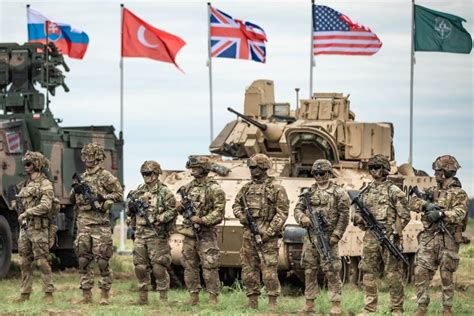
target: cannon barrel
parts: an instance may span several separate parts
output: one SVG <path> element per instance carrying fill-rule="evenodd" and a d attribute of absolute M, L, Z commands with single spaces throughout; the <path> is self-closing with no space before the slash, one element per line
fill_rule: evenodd
<path fill-rule="evenodd" d="M 267 130 L 267 125 L 259 122 L 247 116 L 236 111 L 230 107 L 228 107 L 227 110 L 235 114 L 247 122 L 259 128 L 260 130 L 265 131 Z"/>
<path fill-rule="evenodd" d="M 264 124 L 257 121 L 228 107 L 227 109 L 231 112 L 242 118 L 245 121 L 255 126 L 261 130 L 265 138 L 269 141 L 274 142 L 278 141 L 281 137 L 283 133 L 283 128 L 273 123 Z"/>

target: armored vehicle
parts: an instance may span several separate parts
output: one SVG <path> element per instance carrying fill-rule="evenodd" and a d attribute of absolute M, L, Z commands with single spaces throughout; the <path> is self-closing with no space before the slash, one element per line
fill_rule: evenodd
<path fill-rule="evenodd" d="M 66 92 L 69 90 L 64 81 L 65 77 L 59 66 L 63 66 L 64 70 L 69 71 L 63 57 L 53 44 L 28 43 L 21 45 L 13 43 L 0 43 L 0 195 L 0 279 L 6 276 L 9 269 L 12 252 L 16 252 L 19 229 L 16 210 L 11 207 L 10 201 L 14 198 L 13 186 L 26 177 L 21 160 L 26 150 L 41 151 L 51 162 L 50 177 L 54 184 L 55 195 L 61 200 L 61 210 L 56 220 L 58 227 L 56 243 L 52 250 L 62 266 L 74 265 L 73 241 L 75 237 L 75 216 L 73 208 L 68 199 L 73 175 L 77 171 L 84 171 L 84 166 L 80 159 L 80 152 L 83 145 L 93 141 L 100 143 L 105 147 L 107 155 L 105 166 L 123 181 L 122 151 L 123 139 L 115 136 L 113 126 L 65 127 L 58 126 L 61 120 L 54 117 L 49 106 L 49 95 L 55 95 L 57 86 L 62 86 Z M 46 96 L 37 90 L 38 85 L 46 89 Z M 116 205 L 115 210 L 121 206 Z"/>
<path fill-rule="evenodd" d="M 273 166 L 269 174 L 275 177 L 277 182 L 286 188 L 290 202 L 290 214 L 280 241 L 279 268 L 282 272 L 293 274 L 304 280 L 304 274 L 300 266 L 301 253 L 304 230 L 297 225 L 293 216 L 293 210 L 303 189 L 311 186 L 314 182 L 310 173 L 314 160 L 323 158 L 331 161 L 338 176 L 335 180 L 354 196 L 360 190 L 371 181 L 367 168 L 367 160 L 376 154 L 382 154 L 390 158 L 391 164 L 390 178 L 407 192 L 414 184 L 421 188 L 429 186 L 433 183 L 433 179 L 426 176 L 419 176 L 420 173 L 408 165 L 396 166 L 393 144 L 394 129 L 392 123 L 378 123 L 356 122 L 354 113 L 350 109 L 349 98 L 341 93 L 315 93 L 311 99 L 301 100 L 295 110 L 290 109 L 290 103 L 277 103 L 274 99 L 274 83 L 270 80 L 256 80 L 246 89 L 243 114 L 228 108 L 239 117 L 228 123 L 210 145 L 211 158 L 215 162 L 213 175 L 226 192 L 227 198 L 225 220 L 219 227 L 219 237 L 223 278 L 232 280 L 239 272 L 240 263 L 239 252 L 242 241 L 242 227 L 237 219 L 233 217 L 232 206 L 235 196 L 242 185 L 251 178 L 246 163 L 247 158 L 256 153 L 264 153 L 271 158 Z M 341 255 L 343 259 L 342 279 L 348 279 L 351 268 L 353 279 L 359 278 L 357 263 L 362 251 L 362 240 L 364 232 L 350 224 L 339 244 Z M 403 230 L 404 250 L 412 259 L 417 246 L 416 236 L 422 226 L 417 214 L 412 214 L 412 222 Z M 181 172 L 165 172 L 163 180 L 171 189 L 175 190 L 192 179 L 188 171 Z M 174 234 L 172 238 L 172 256 L 174 264 L 180 264 L 181 236 Z"/>

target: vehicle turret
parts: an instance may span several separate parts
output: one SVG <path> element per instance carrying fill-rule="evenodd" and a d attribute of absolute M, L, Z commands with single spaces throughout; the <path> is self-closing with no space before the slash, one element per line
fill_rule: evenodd
<path fill-rule="evenodd" d="M 281 137 L 283 133 L 283 128 L 275 124 L 271 123 L 261 123 L 251 118 L 240 113 L 229 107 L 228 106 L 227 110 L 235 114 L 241 118 L 246 122 L 255 126 L 262 131 L 263 134 L 265 138 L 266 139 L 271 142 L 275 142 L 279 140 Z"/>

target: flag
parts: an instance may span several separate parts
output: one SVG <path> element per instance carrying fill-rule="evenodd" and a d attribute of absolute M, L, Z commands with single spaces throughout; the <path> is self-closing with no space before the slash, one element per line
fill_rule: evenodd
<path fill-rule="evenodd" d="M 181 70 L 175 61 L 178 51 L 187 43 L 179 37 L 156 28 L 142 20 L 125 8 L 123 8 L 122 41 L 122 50 L 121 52 L 123 57 L 143 57 L 170 63 L 173 63 L 177 68 Z"/>
<path fill-rule="evenodd" d="M 44 16 L 39 12 L 29 8 L 27 8 L 28 23 L 28 42 L 39 42 L 44 43 L 49 42 L 53 42 L 62 53 L 72 58 L 82 59 L 84 56 L 88 47 L 89 39 L 88 35 L 84 32 L 68 24 L 55 22 Z"/>
<path fill-rule="evenodd" d="M 470 35 L 462 25 L 466 20 L 460 17 L 446 13 L 435 11 L 415 4 L 415 51 L 434 51 L 469 54 L 472 48 L 472 40 Z"/>
<path fill-rule="evenodd" d="M 327 6 L 313 5 L 313 55 L 324 54 L 353 55 L 373 55 L 381 48 L 382 43 L 377 36 L 367 27 L 351 21 L 350 18 Z"/>
<path fill-rule="evenodd" d="M 267 41 L 266 35 L 263 29 L 257 25 L 249 22 L 234 19 L 229 15 L 211 6 L 210 25 L 211 57 L 230 58 L 252 60 L 258 62 L 265 63 L 266 59 L 266 54 L 265 41 Z"/>

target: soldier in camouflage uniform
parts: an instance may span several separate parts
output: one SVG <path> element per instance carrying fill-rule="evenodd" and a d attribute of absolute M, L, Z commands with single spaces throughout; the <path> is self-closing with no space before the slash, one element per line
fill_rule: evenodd
<path fill-rule="evenodd" d="M 249 158 L 247 162 L 251 175 L 251 181 L 244 185 L 237 194 L 233 207 L 234 214 L 244 226 L 243 242 L 240 254 L 242 266 L 242 276 L 243 282 L 246 287 L 246 294 L 248 298 L 248 302 L 246 306 L 254 309 L 258 309 L 258 297 L 260 293 L 260 271 L 262 272 L 263 280 L 269 299 L 269 306 L 272 311 L 277 309 L 277 298 L 280 294 L 280 285 L 277 272 L 278 256 L 278 239 L 281 235 L 283 226 L 288 216 L 289 208 L 289 201 L 284 187 L 275 183 L 273 177 L 268 176 L 267 170 L 271 168 L 271 161 L 265 154 L 256 154 Z M 265 262 L 260 261 L 255 242 L 252 237 L 245 214 L 242 198 L 245 199 L 255 221 L 263 241 L 263 257 Z"/>
<path fill-rule="evenodd" d="M 180 189 L 186 192 L 193 205 L 196 210 L 197 214 L 189 219 L 184 219 L 182 225 L 178 232 L 184 235 L 182 254 L 184 270 L 184 280 L 191 297 L 188 303 L 196 306 L 199 302 L 199 293 L 201 288 L 199 272 L 199 265 L 201 265 L 203 272 L 203 276 L 209 296 L 209 303 L 214 305 L 218 303 L 218 296 L 220 292 L 220 282 L 218 270 L 219 265 L 220 251 L 218 246 L 216 225 L 222 222 L 224 216 L 226 199 L 224 192 L 216 181 L 207 175 L 211 169 L 211 163 L 209 159 L 205 157 L 198 157 L 190 156 L 185 168 L 192 170 L 193 180 Z M 196 225 L 198 232 L 199 244 L 193 231 L 192 225 Z M 179 207 L 178 212 L 183 213 L 183 208 Z"/>
<path fill-rule="evenodd" d="M 112 272 L 109 267 L 109 261 L 113 254 L 113 249 L 109 213 L 114 203 L 122 201 L 123 197 L 122 187 L 117 178 L 108 171 L 103 169 L 100 165 L 105 158 L 105 152 L 102 145 L 95 143 L 89 143 L 84 146 L 81 151 L 81 160 L 85 163 L 86 171 L 81 175 L 83 182 L 90 186 L 95 196 L 95 201 L 87 201 L 85 197 L 81 194 L 77 183 L 73 183 L 73 188 L 70 195 L 70 200 L 75 205 L 77 229 L 77 236 L 74 245 L 79 264 L 80 282 L 80 287 L 83 292 L 83 299 L 81 302 L 86 304 L 92 302 L 93 272 L 91 266 L 92 260 L 96 261 L 100 271 L 101 278 L 99 282 L 99 287 L 101 290 L 101 297 L 100 304 L 107 305 L 109 301 L 109 292 L 111 288 L 112 280 Z M 95 211 L 92 207 L 93 202 L 99 211 Z"/>
<path fill-rule="evenodd" d="M 404 192 L 390 181 L 387 177 L 390 171 L 390 164 L 387 158 L 382 155 L 376 155 L 368 160 L 368 167 L 370 175 L 375 179 L 361 192 L 359 197 L 364 206 L 372 213 L 377 221 L 384 226 L 388 237 L 395 245 L 401 248 L 401 231 L 407 225 L 410 220 L 410 214 L 407 208 L 408 201 Z M 364 314 L 376 312 L 377 308 L 377 276 L 380 275 L 380 268 L 383 263 L 385 269 L 384 274 L 389 286 L 391 310 L 394 315 L 401 315 L 403 312 L 404 292 L 403 277 L 403 262 L 399 261 L 384 248 L 379 243 L 370 231 L 366 231 L 363 241 L 363 246 L 362 259 L 360 263 L 360 268 L 363 273 L 363 284 L 365 291 L 365 303 Z M 354 216 L 354 224 L 363 230 L 367 229 L 361 215 L 356 212 Z"/>
<path fill-rule="evenodd" d="M 348 224 L 349 216 L 350 199 L 347 193 L 342 187 L 330 182 L 330 178 L 335 176 L 330 162 L 325 159 L 319 159 L 314 162 L 311 172 L 315 179 L 316 183 L 310 188 L 311 200 L 311 204 L 314 210 L 321 212 L 325 220 L 323 225 L 323 229 L 328 239 L 328 243 L 331 249 L 332 262 L 326 260 L 314 247 L 306 235 L 304 239 L 302 257 L 302 265 L 305 270 L 305 291 L 306 303 L 301 312 L 314 312 L 314 300 L 319 293 L 319 289 L 317 280 L 318 268 L 321 267 L 328 281 L 328 290 L 330 299 L 332 303 L 331 315 L 336 315 L 341 313 L 340 309 L 341 293 L 342 284 L 339 275 L 341 268 L 341 263 L 338 251 L 338 242 L 342 237 Z M 295 220 L 302 226 L 307 229 L 311 229 L 311 221 L 309 217 L 304 198 L 300 197 L 294 211 Z"/>
<path fill-rule="evenodd" d="M 176 201 L 174 195 L 164 184 L 160 182 L 158 177 L 162 172 L 160 165 L 156 161 L 148 160 L 143 163 L 140 169 L 142 175 L 145 183 L 138 186 L 138 188 L 129 192 L 127 203 L 128 214 L 131 218 L 131 226 L 135 233 L 133 259 L 135 269 L 135 273 L 139 282 L 139 297 L 137 304 L 143 305 L 148 303 L 148 294 L 150 283 L 150 278 L 149 267 L 156 280 L 161 302 L 167 302 L 167 292 L 170 286 L 170 278 L 167 270 L 171 264 L 171 249 L 169 245 L 169 237 L 171 232 L 174 228 L 177 214 L 176 209 Z M 148 208 L 139 210 L 134 202 L 135 198 L 145 202 Z"/>
<path fill-rule="evenodd" d="M 423 213 L 422 220 L 424 229 L 418 236 L 419 245 L 415 261 L 415 283 L 417 295 L 418 307 L 415 315 L 420 316 L 426 314 L 430 300 L 428 290 L 432 279 L 439 266 L 442 288 L 443 316 L 450 316 L 454 293 L 453 273 L 457 270 L 459 262 L 459 245 L 462 241 L 462 231 L 466 228 L 468 196 L 461 187 L 461 183 L 455 176 L 460 166 L 456 159 L 448 154 L 437 158 L 432 166 L 435 171 L 437 186 L 427 190 L 428 202 L 416 196 L 412 196 L 410 200 L 410 210 Z M 437 221 L 442 221 L 445 225 L 451 236 L 440 231 L 437 225 Z"/>
<path fill-rule="evenodd" d="M 49 261 L 51 215 L 53 207 L 54 197 L 53 186 L 51 180 L 47 177 L 45 173 L 49 168 L 50 163 L 41 153 L 28 151 L 22 159 L 28 179 L 18 184 L 17 188 L 19 192 L 17 196 L 21 202 L 25 210 L 18 218 L 21 227 L 18 243 L 18 250 L 20 257 L 20 263 L 22 276 L 21 289 L 21 296 L 16 301 L 21 302 L 29 299 L 32 288 L 33 275 L 32 266 L 34 261 L 42 274 L 43 286 L 43 290 L 45 294 L 45 301 L 50 304 L 53 303 L 53 294 L 54 288 L 53 284 L 51 267 Z"/>

